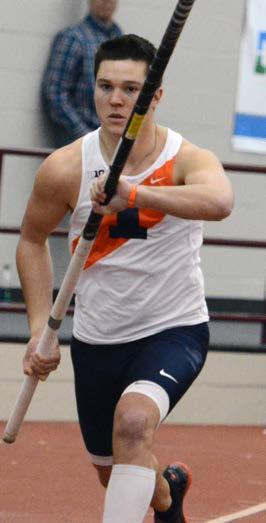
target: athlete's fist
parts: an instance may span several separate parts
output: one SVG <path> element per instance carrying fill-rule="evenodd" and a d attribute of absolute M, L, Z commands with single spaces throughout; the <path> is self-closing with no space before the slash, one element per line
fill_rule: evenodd
<path fill-rule="evenodd" d="M 107 205 L 103 205 L 106 199 L 106 194 L 104 190 L 105 185 L 107 178 L 108 174 L 103 174 L 95 179 L 91 185 L 90 194 L 92 202 L 92 207 L 94 212 L 104 215 L 110 214 L 121 211 L 125 210 L 128 206 L 128 200 L 131 188 L 131 186 L 128 182 L 124 176 L 120 176 L 117 187 L 116 193 Z"/>
<path fill-rule="evenodd" d="M 23 371 L 25 375 L 32 376 L 36 376 L 39 380 L 44 381 L 46 380 L 50 372 L 54 371 L 58 366 L 60 362 L 60 349 L 57 340 L 52 348 L 51 348 L 49 356 L 43 356 L 36 352 L 37 345 L 39 340 L 38 337 L 32 337 L 28 343 L 26 352 L 23 359 Z"/>

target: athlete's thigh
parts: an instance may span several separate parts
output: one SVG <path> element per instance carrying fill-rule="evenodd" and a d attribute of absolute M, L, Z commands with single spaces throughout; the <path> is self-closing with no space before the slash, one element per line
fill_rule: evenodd
<path fill-rule="evenodd" d="M 121 386 L 118 375 L 119 369 L 119 349 L 114 354 L 112 349 L 100 346 L 91 346 L 72 338 L 71 347 L 71 354 L 74 371 L 75 383 L 75 391 L 79 421 L 84 441 L 88 451 L 93 455 L 98 456 L 112 456 L 112 439 L 113 419 L 115 407 L 121 394 Z"/>
<path fill-rule="evenodd" d="M 125 385 L 127 386 L 137 381 L 140 387 L 142 386 L 142 381 L 150 381 L 159 385 L 166 391 L 169 397 L 169 412 L 175 405 L 189 388 L 200 372 L 205 362 L 208 350 L 209 336 L 208 324 L 204 323 L 198 325 L 172 328 L 142 340 L 142 349 L 137 352 L 134 360 L 127 369 Z"/>

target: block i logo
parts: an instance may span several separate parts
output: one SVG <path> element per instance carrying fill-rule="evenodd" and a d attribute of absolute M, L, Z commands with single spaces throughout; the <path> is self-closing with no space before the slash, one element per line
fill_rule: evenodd
<path fill-rule="evenodd" d="M 266 32 L 259 32 L 258 35 L 257 53 L 256 58 L 255 72 L 258 74 L 266 74 Z"/>

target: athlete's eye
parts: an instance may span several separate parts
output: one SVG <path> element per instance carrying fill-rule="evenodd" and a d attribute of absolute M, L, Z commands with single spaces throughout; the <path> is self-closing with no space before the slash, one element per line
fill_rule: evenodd
<path fill-rule="evenodd" d="M 111 85 L 106 83 L 102 83 L 102 85 L 101 83 L 99 87 L 103 90 L 103 91 L 108 92 L 111 90 Z"/>
<path fill-rule="evenodd" d="M 126 88 L 126 92 L 130 94 L 131 94 L 135 93 L 139 91 L 139 88 L 135 86 L 127 86 Z"/>

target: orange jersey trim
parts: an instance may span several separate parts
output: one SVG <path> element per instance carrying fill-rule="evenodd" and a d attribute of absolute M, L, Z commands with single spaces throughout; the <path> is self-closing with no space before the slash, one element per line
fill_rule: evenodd
<path fill-rule="evenodd" d="M 117 225 L 117 213 L 111 214 L 113 215 L 104 216 L 95 240 L 94 241 L 89 255 L 84 265 L 83 270 L 87 269 L 101 259 L 117 249 L 127 242 L 129 238 L 112 238 L 109 234 L 109 227 Z M 173 171 L 176 155 L 173 158 L 169 160 L 161 167 L 156 170 L 143 181 L 140 185 L 151 186 L 173 186 Z M 139 209 L 139 227 L 150 228 L 159 223 L 164 217 L 166 213 L 148 209 Z M 76 247 L 80 236 L 79 236 L 72 241 L 72 253 L 74 253 Z"/>

